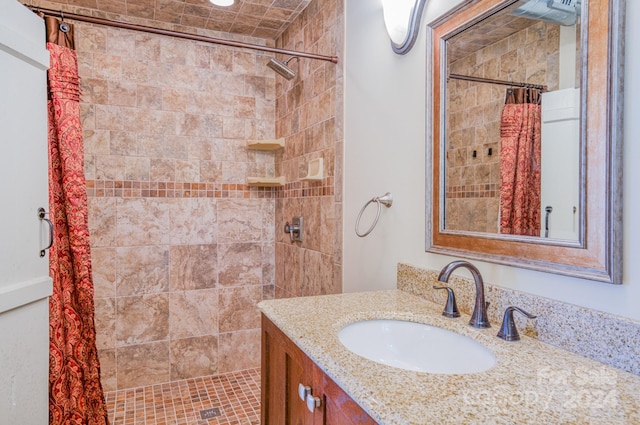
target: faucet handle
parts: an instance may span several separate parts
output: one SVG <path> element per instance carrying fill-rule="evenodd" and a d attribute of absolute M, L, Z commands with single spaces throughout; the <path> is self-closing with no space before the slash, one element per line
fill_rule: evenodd
<path fill-rule="evenodd" d="M 433 286 L 434 289 L 443 290 L 441 289 L 447 290 L 448 294 L 447 301 L 443 311 L 442 315 L 449 318 L 453 318 L 460 317 L 460 313 L 457 306 L 454 291 L 450 287 L 442 286 Z"/>
<path fill-rule="evenodd" d="M 531 314 L 518 307 L 512 306 L 508 306 L 505 311 L 501 328 L 497 335 L 500 338 L 506 341 L 516 341 L 520 339 L 520 338 L 515 322 L 513 318 L 513 312 L 517 311 L 526 316 L 527 318 L 532 319 L 536 318 L 537 316 Z"/>

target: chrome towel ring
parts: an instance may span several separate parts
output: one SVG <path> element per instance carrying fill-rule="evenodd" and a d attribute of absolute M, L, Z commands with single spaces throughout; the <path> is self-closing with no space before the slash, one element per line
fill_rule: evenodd
<path fill-rule="evenodd" d="M 380 216 L 381 209 L 381 205 L 387 206 L 387 208 L 391 207 L 393 203 L 393 199 L 391 193 L 387 192 L 383 196 L 379 197 L 375 197 L 368 201 L 359 212 L 356 222 L 355 229 L 356 234 L 360 237 L 364 237 L 370 234 L 377 224 Z M 376 216 L 373 222 L 367 231 L 363 233 L 359 232 L 360 221 L 365 210 L 373 202 L 377 203 L 377 209 Z"/>

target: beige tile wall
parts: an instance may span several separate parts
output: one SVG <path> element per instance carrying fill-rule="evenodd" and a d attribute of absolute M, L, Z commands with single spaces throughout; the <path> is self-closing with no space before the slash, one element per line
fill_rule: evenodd
<path fill-rule="evenodd" d="M 246 139 L 275 137 L 275 75 L 264 65 L 269 57 L 261 53 L 87 24 L 76 24 L 76 38 L 83 92 L 82 117 L 85 140 L 96 307 L 96 322 L 103 383 L 106 391 L 258 367 L 260 360 L 260 322 L 255 303 L 273 297 L 275 281 L 275 190 L 253 189 L 245 185 L 247 175 L 262 175 L 275 173 L 274 154 L 245 150 Z"/>
<path fill-rule="evenodd" d="M 96 305 L 96 323 L 104 389 L 121 389 L 259 366 L 259 317 L 254 304 L 265 298 L 338 292 L 341 288 L 342 145 L 342 65 L 304 59 L 291 64 L 299 75 L 289 83 L 264 66 L 270 55 L 249 51 L 75 22 L 76 39 L 83 93 L 82 113 Z M 343 1 L 314 0 L 277 42 L 280 47 L 342 56 L 343 32 Z M 246 150 L 245 139 L 286 137 L 287 147 L 277 154 Z M 290 244 L 281 227 L 294 215 L 304 215 L 306 238 L 303 244 Z M 285 175 L 288 183 L 282 189 L 257 189 L 246 186 L 246 176 Z M 324 157 L 324 181 L 311 184 L 297 181 L 306 173 L 308 160 Z M 242 41 L 262 45 L 273 42 L 245 37 Z M 65 9 L 79 14 L 87 11 L 67 5 Z M 46 0 L 33 3 L 50 7 Z"/>
<path fill-rule="evenodd" d="M 287 194 L 276 201 L 276 297 L 287 297 L 341 292 L 342 236 L 342 195 L 343 119 L 342 106 L 343 86 L 342 65 L 307 59 L 289 62 L 298 75 L 290 81 L 276 77 L 276 136 L 286 138 L 286 148 L 277 155 L 276 169 L 277 175 L 284 175 L 288 184 Z M 278 47 L 314 52 L 326 55 L 336 55 L 343 61 L 343 0 L 314 0 L 277 42 Z M 291 243 L 289 236 L 283 232 L 284 223 L 299 215 L 304 217 L 304 242 Z M 307 173 L 308 161 L 323 157 L 325 178 L 323 182 L 299 182 Z"/>
<path fill-rule="evenodd" d="M 450 79 L 447 85 L 446 169 L 446 227 L 450 229 L 496 233 L 498 229 L 500 179 L 499 148 L 501 111 L 504 104 L 506 86 L 479 83 Z M 558 89 L 559 26 L 540 21 L 527 28 L 458 60 L 450 65 L 450 73 L 474 76 L 507 81 L 525 82 L 533 84 L 547 85 L 549 90 Z"/>

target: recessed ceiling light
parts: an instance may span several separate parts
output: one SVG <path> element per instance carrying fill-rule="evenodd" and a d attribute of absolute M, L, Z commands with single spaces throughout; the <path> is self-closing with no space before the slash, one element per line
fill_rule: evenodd
<path fill-rule="evenodd" d="M 229 6 L 233 5 L 235 0 L 208 0 L 215 5 L 220 6 Z"/>

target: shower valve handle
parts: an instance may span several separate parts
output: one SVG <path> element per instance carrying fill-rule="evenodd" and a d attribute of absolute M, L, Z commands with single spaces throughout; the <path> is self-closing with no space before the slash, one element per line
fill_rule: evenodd
<path fill-rule="evenodd" d="M 295 241 L 303 242 L 303 217 L 299 216 L 293 216 L 291 224 L 286 221 L 284 228 L 284 232 L 290 235 L 291 242 L 297 242 Z"/>

